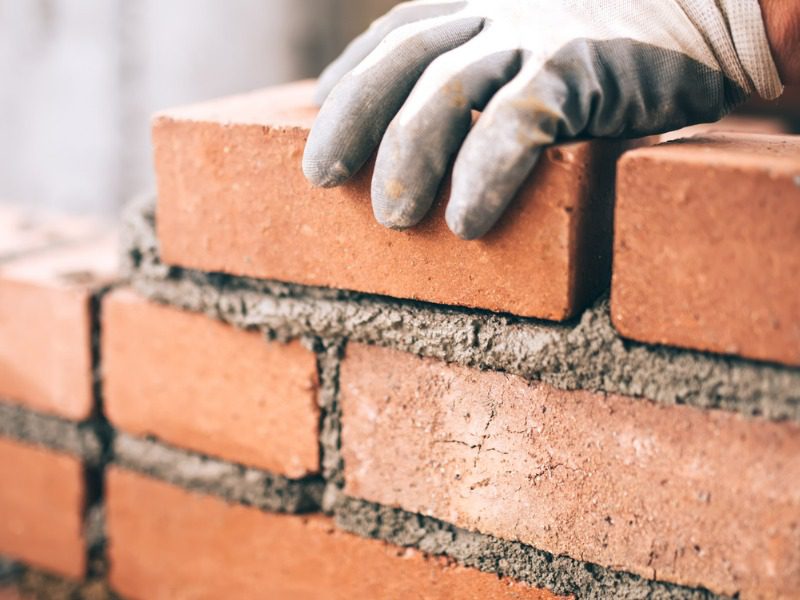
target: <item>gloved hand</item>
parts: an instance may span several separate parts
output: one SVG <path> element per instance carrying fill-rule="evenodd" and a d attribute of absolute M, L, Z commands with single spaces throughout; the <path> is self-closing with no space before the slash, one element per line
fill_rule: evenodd
<path fill-rule="evenodd" d="M 633 137 L 673 130 L 689 124 L 718 120 L 755 91 L 769 99 L 780 96 L 782 85 L 769 48 L 758 0 L 419 0 L 398 5 L 352 44 L 319 78 L 318 101 L 325 100 L 307 143 L 303 164 L 305 175 L 315 186 L 338 186 L 359 170 L 380 144 L 372 185 L 373 210 L 379 222 L 401 230 L 417 224 L 429 210 L 454 155 L 453 186 L 445 217 L 451 230 L 467 240 L 482 236 L 493 226 L 536 163 L 544 145 L 577 137 Z M 483 110 L 483 114 L 471 130 L 471 110 Z"/>

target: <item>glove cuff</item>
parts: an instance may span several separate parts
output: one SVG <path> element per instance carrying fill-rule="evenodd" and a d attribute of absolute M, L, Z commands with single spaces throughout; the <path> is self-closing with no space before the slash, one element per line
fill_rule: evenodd
<path fill-rule="evenodd" d="M 783 93 L 783 86 L 770 48 L 759 0 L 678 0 L 685 13 L 701 32 L 712 49 L 724 73 L 749 94 L 756 92 L 765 99 L 775 99 Z"/>
<path fill-rule="evenodd" d="M 761 97 L 770 101 L 780 96 L 784 90 L 772 53 L 766 32 L 762 11 L 758 0 L 719 0 L 720 8 L 728 23 L 739 60 L 752 85 Z"/>

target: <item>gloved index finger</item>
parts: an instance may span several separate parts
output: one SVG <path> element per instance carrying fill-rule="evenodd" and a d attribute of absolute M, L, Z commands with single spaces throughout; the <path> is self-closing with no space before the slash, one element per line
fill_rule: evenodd
<path fill-rule="evenodd" d="M 387 130 L 377 156 L 372 185 L 372 200 L 375 217 L 385 226 L 402 229 L 416 225 L 427 213 L 436 197 L 451 161 L 469 131 L 472 121 L 472 109 L 481 110 L 497 89 L 511 79 L 519 67 L 518 51 L 504 47 L 504 40 L 485 31 L 464 45 L 437 58 L 422 75 L 408 99 Z"/>
<path fill-rule="evenodd" d="M 543 146 L 553 143 L 564 119 L 562 103 L 567 94 L 564 90 L 565 83 L 557 77 L 540 76 L 538 65 L 530 63 L 515 79 L 497 93 L 467 137 L 454 164 L 452 193 L 446 212 L 446 220 L 451 230 L 464 239 L 473 239 L 483 236 L 496 222 L 505 210 L 538 160 Z"/>
<path fill-rule="evenodd" d="M 466 0 L 419 0 L 412 2 L 405 2 L 398 5 L 374 22 L 367 30 L 352 41 L 345 49 L 342 54 L 325 69 L 319 78 L 314 98 L 317 105 L 322 105 L 332 89 L 347 73 L 353 69 L 373 51 L 388 34 L 404 25 L 426 19 L 453 14 L 463 9 L 467 4 Z"/>

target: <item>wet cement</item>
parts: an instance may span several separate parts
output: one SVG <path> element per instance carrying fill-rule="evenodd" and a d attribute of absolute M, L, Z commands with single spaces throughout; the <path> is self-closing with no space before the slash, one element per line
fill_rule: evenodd
<path fill-rule="evenodd" d="M 54 416 L 36 413 L 16 405 L 0 401 L 0 436 L 74 456 L 80 459 L 88 465 L 97 466 L 103 462 L 103 445 L 93 422 L 78 423 Z"/>
<path fill-rule="evenodd" d="M 324 484 L 321 478 L 313 477 L 295 480 L 172 447 L 157 441 L 135 437 L 121 432 L 116 435 L 113 446 L 115 463 L 123 467 L 187 489 L 217 496 L 231 502 L 246 505 L 273 512 L 300 513 L 315 511 L 320 507 Z"/>
<path fill-rule="evenodd" d="M 389 298 L 186 270 L 163 265 L 159 258 L 152 199 L 141 199 L 127 208 L 124 231 L 124 264 L 135 288 L 153 300 L 200 312 L 240 327 L 260 328 L 268 338 L 285 340 L 305 336 L 380 345 L 477 368 L 503 371 L 567 390 L 580 389 L 647 398 L 657 402 L 729 410 L 749 416 L 800 420 L 800 369 L 687 350 L 648 345 L 622 340 L 611 325 L 608 300 L 602 297 L 577 320 L 563 324 Z"/>
<path fill-rule="evenodd" d="M 118 596 L 112 591 L 105 580 L 100 578 L 90 577 L 83 581 L 78 582 L 70 580 L 24 565 L 5 560 L 0 557 L 0 592 L 4 588 L 16 589 L 24 600 L 120 600 Z"/>

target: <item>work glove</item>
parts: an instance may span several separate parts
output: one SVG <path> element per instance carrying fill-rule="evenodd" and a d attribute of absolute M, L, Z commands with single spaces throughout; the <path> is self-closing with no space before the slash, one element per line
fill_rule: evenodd
<path fill-rule="evenodd" d="M 780 95 L 783 88 L 770 51 L 758 0 L 419 0 L 398 5 L 352 43 L 320 77 L 316 99 L 323 105 L 307 143 L 302 168 L 312 184 L 324 187 L 341 185 L 365 164 L 379 145 L 372 184 L 372 202 L 376 219 L 387 227 L 402 229 L 416 225 L 428 211 L 454 158 L 452 189 L 445 217 L 451 230 L 466 240 L 480 237 L 493 226 L 533 168 L 544 146 L 558 141 L 587 137 L 635 137 L 673 130 L 691 124 L 718 120 L 755 91 L 768 100 Z M 472 110 L 484 111 L 473 127 Z"/>

